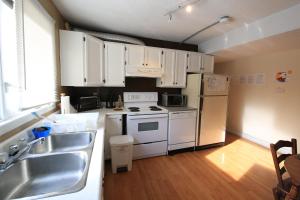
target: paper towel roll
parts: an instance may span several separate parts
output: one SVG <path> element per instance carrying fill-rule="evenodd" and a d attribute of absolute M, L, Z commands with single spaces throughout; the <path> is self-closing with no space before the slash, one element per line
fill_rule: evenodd
<path fill-rule="evenodd" d="M 70 112 L 70 96 L 61 96 L 61 114 L 69 114 Z"/>

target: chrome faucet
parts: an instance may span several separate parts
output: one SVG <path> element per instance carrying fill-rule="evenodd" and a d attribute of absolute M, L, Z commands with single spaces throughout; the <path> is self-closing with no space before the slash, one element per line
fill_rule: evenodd
<path fill-rule="evenodd" d="M 9 156 L 7 160 L 3 159 L 0 160 L 0 170 L 4 170 L 9 167 L 12 163 L 16 162 L 21 156 L 28 152 L 35 143 L 41 142 L 41 144 L 45 141 L 45 137 L 41 137 L 41 138 L 36 139 L 28 143 L 27 143 L 25 147 L 19 150 L 19 149 L 18 145 L 12 145 L 10 146 L 9 155 L 13 152 L 11 151 L 16 151 L 18 152 L 13 154 L 15 155 Z"/>

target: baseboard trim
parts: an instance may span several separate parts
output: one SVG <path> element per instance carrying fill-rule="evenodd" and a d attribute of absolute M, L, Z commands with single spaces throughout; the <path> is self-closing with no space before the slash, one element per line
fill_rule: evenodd
<path fill-rule="evenodd" d="M 270 141 L 266 141 L 258 138 L 246 133 L 242 133 L 237 131 L 229 130 L 227 130 L 225 131 L 231 134 L 233 134 L 250 141 L 254 143 L 264 147 L 268 149 L 270 148 L 270 144 L 274 142 Z M 278 151 L 281 153 L 290 153 L 290 150 L 285 148 L 283 148 Z"/>

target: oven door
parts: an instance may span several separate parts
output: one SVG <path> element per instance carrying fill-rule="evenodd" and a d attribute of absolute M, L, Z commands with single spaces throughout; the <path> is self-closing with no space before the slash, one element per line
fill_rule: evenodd
<path fill-rule="evenodd" d="M 166 140 L 167 140 L 167 130 L 168 118 L 168 114 L 155 114 L 151 115 L 128 115 L 127 118 L 127 134 L 133 136 L 134 140 L 134 144 L 148 143 L 161 141 Z"/>

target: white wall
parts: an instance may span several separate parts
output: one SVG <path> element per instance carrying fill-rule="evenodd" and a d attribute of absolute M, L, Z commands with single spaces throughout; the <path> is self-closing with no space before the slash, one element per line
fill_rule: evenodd
<path fill-rule="evenodd" d="M 300 148 L 300 49 L 288 51 L 256 56 L 224 63 L 217 64 L 215 68 L 216 73 L 227 74 L 232 75 L 232 80 L 229 101 L 229 108 L 227 128 L 228 131 L 236 133 L 253 140 L 266 146 L 280 139 L 289 140 L 293 137 L 298 140 L 298 145 Z M 259 85 L 253 84 L 241 84 L 239 79 L 240 75 L 248 75 L 260 73 L 265 74 L 266 79 L 264 84 Z M 292 73 L 287 83 L 282 83 L 276 81 L 275 76 L 277 72 L 290 70 Z"/>

